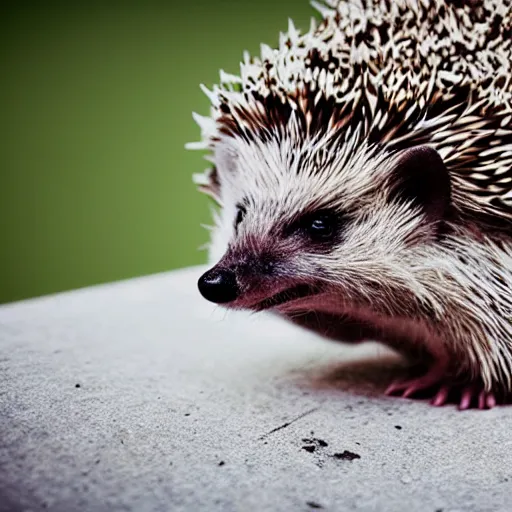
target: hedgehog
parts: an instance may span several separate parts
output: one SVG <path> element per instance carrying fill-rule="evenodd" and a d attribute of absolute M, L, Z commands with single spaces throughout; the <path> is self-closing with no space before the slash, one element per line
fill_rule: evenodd
<path fill-rule="evenodd" d="M 239 76 L 220 71 L 220 83 L 211 89 L 201 86 L 211 102 L 209 115 L 192 114 L 201 131 L 200 141 L 188 144 L 186 148 L 204 150 L 211 167 L 193 178 L 199 189 L 217 203 L 209 246 L 210 269 L 199 278 L 198 290 L 205 299 L 229 309 L 269 311 L 331 340 L 356 342 L 370 340 L 381 342 L 407 358 L 415 372 L 392 382 L 384 394 L 408 398 L 429 398 L 435 407 L 454 402 L 461 409 L 487 409 L 510 401 L 512 390 L 512 0 L 326 0 L 312 3 L 322 18 L 313 17 L 308 31 L 299 31 L 290 20 L 275 49 L 263 44 L 259 58 L 244 51 Z"/>

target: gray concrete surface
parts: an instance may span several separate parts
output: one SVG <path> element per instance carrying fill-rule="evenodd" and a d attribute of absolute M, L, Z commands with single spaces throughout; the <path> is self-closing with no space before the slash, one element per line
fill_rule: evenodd
<path fill-rule="evenodd" d="M 426 403 L 382 397 L 379 393 L 391 377 L 403 371 L 395 357 L 374 344 L 352 347 L 322 340 L 269 315 L 228 314 L 202 300 L 194 287 L 201 269 L 195 268 L 32 300 L 0 307 L 0 510 L 5 511 L 238 511 L 431 511 L 512 511 L 512 408 L 459 412 L 454 407 L 432 408 Z"/>

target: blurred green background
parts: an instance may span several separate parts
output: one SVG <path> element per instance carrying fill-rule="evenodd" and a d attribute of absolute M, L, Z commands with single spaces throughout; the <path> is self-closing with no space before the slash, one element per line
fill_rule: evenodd
<path fill-rule="evenodd" d="M 217 83 L 219 67 L 236 74 L 243 49 L 258 53 L 260 41 L 276 45 L 279 30 L 286 30 L 289 16 L 303 29 L 307 29 L 313 12 L 307 0 L 263 0 L 76 2 L 14 2 L 0 7 L 0 98 L 1 106 L 0 163 L 0 303 L 201 263 L 207 256 L 197 249 L 207 241 L 207 233 L 199 224 L 209 222 L 209 201 L 193 186 L 190 176 L 208 166 L 200 152 L 185 151 L 184 143 L 199 139 L 199 130 L 191 118 L 191 112 L 208 113 L 208 102 L 198 85 Z"/>

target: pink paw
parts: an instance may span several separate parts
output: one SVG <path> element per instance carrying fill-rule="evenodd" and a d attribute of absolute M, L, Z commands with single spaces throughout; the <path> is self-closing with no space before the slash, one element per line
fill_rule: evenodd
<path fill-rule="evenodd" d="M 484 390 L 482 385 L 476 384 L 464 385 L 452 384 L 447 384 L 442 381 L 436 373 L 430 372 L 423 376 L 406 381 L 398 381 L 393 383 L 386 389 L 385 394 L 389 396 L 400 396 L 404 398 L 408 398 L 420 392 L 424 392 L 428 391 L 431 398 L 431 404 L 435 406 L 442 406 L 448 403 L 457 403 L 459 410 L 465 410 L 473 407 L 480 409 L 490 409 L 497 405 L 497 400 L 495 394 Z"/>
<path fill-rule="evenodd" d="M 495 395 L 492 391 L 488 392 L 483 389 L 481 385 L 472 384 L 464 386 L 441 385 L 431 402 L 435 406 L 441 406 L 446 404 L 451 394 L 455 394 L 455 399 L 458 403 L 458 407 L 460 410 L 464 410 L 474 407 L 482 410 L 493 408 L 497 403 Z"/>

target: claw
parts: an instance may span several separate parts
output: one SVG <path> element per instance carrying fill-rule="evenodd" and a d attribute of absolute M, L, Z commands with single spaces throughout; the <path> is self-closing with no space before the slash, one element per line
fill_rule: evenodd
<path fill-rule="evenodd" d="M 437 407 L 445 405 L 447 401 L 450 389 L 447 385 L 443 385 L 439 390 L 433 399 L 431 403 L 435 406 Z"/>
<path fill-rule="evenodd" d="M 466 386 L 468 387 L 464 387 L 461 395 L 461 399 L 459 405 L 459 410 L 465 410 L 469 408 L 474 394 L 474 387 L 470 386 Z"/>
<path fill-rule="evenodd" d="M 422 389 L 422 388 L 418 383 L 414 383 L 411 385 L 403 392 L 402 397 L 404 398 L 408 398 L 416 392 Z"/>
<path fill-rule="evenodd" d="M 386 389 L 385 394 L 389 396 L 394 394 L 398 392 L 404 397 L 408 396 L 414 392 L 414 382 L 416 382 L 412 380 L 410 381 L 399 382 L 394 382 Z"/>
<path fill-rule="evenodd" d="M 385 395 L 389 396 L 393 394 L 397 389 L 395 383 L 393 383 L 387 387 L 384 393 Z"/>
<path fill-rule="evenodd" d="M 485 390 L 483 390 L 479 393 L 478 398 L 478 408 L 482 410 L 486 408 L 486 394 Z"/>

